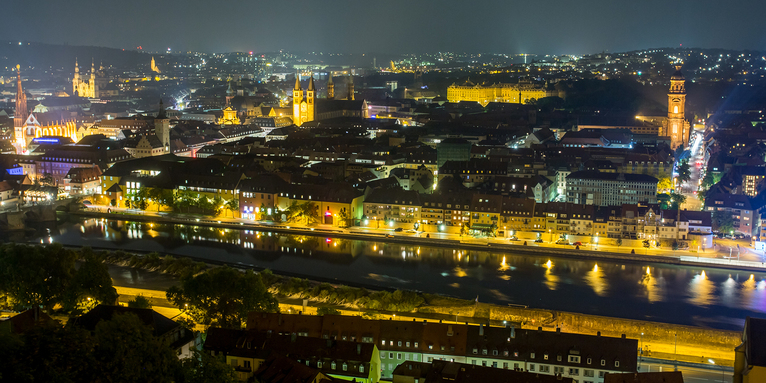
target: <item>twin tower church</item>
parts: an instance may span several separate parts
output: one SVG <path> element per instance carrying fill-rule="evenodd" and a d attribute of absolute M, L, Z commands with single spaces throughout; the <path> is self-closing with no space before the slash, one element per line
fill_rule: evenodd
<path fill-rule="evenodd" d="M 296 82 L 293 91 L 293 124 L 300 126 L 307 122 L 316 121 L 337 117 L 366 117 L 366 105 L 363 101 L 359 102 L 355 102 L 353 77 L 350 74 L 347 78 L 347 96 L 345 100 L 335 100 L 335 88 L 331 73 L 327 85 L 327 99 L 316 100 L 316 89 L 313 76 L 310 77 L 307 88 L 305 92 L 302 88 L 299 76 L 296 76 Z"/>

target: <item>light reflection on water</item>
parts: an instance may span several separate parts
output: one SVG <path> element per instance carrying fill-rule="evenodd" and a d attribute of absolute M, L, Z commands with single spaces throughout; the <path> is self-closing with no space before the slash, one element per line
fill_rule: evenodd
<path fill-rule="evenodd" d="M 702 270 L 671 265 L 630 263 L 570 259 L 511 253 L 456 249 L 381 242 L 374 238 L 364 241 L 303 235 L 287 235 L 264 231 L 207 228 L 194 226 L 94 220 L 89 220 L 84 225 L 70 224 L 47 236 L 32 238 L 35 243 L 56 241 L 67 244 L 130 250 L 157 251 L 267 268 L 307 277 L 318 277 L 341 281 L 448 294 L 471 300 L 479 295 L 499 304 L 510 303 L 604 315 L 619 311 L 623 317 L 642 318 L 686 324 L 697 324 L 687 318 L 724 317 L 739 318 L 766 312 L 766 272 L 754 274 L 713 269 Z"/>

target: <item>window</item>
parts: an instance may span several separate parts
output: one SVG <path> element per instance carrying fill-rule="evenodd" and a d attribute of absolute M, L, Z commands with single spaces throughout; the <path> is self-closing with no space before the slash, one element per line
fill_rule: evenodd
<path fill-rule="evenodd" d="M 544 360 L 548 360 L 549 357 L 547 353 L 545 354 L 544 355 Z"/>
<path fill-rule="evenodd" d="M 406 342 L 406 347 L 410 347 L 410 342 L 408 342 L 410 341 Z"/>
<path fill-rule="evenodd" d="M 503 367 L 504 369 L 508 369 L 508 362 L 503 362 Z"/>
<path fill-rule="evenodd" d="M 592 363 L 592 359 L 591 358 L 587 358 L 586 362 L 590 365 Z"/>
<path fill-rule="evenodd" d="M 614 366 L 618 368 L 619 366 L 620 368 L 620 363 L 619 361 L 615 361 Z"/>
<path fill-rule="evenodd" d="M 476 365 L 476 360 L 475 359 L 471 361 L 472 363 L 472 365 Z M 429 362 L 430 360 L 431 359 L 433 358 L 429 358 Z"/>
<path fill-rule="evenodd" d="M 535 358 L 535 352 L 531 352 L 530 354 L 530 358 L 533 359 Z"/>
<path fill-rule="evenodd" d="M 414 342 L 414 347 L 418 348 L 416 347 L 418 347 L 418 342 Z"/>
<path fill-rule="evenodd" d="M 564 371 L 564 367 L 560 367 L 554 366 L 554 374 L 562 374 L 563 376 Z"/>
<path fill-rule="evenodd" d="M 388 354 L 388 358 L 391 359 L 393 359 L 393 354 L 394 356 L 393 352 L 391 352 Z"/>
<path fill-rule="evenodd" d="M 331 362 L 331 369 L 335 370 L 336 368 L 336 364 L 333 360 L 333 362 Z"/>
<path fill-rule="evenodd" d="M 498 355 L 498 350 L 493 350 L 493 355 L 496 356 Z"/>
<path fill-rule="evenodd" d="M 400 360 L 402 359 L 402 353 L 397 353 L 397 359 Z"/>
<path fill-rule="evenodd" d="M 550 371 L 550 366 L 546 365 L 542 365 L 539 367 L 539 371 L 545 373 L 551 372 Z"/>
<path fill-rule="evenodd" d="M 530 372 L 534 372 L 535 370 L 535 365 L 533 364 L 529 364 L 529 370 Z"/>
<path fill-rule="evenodd" d="M 385 340 L 382 340 L 381 343 L 382 346 L 385 346 L 386 343 Z"/>
<path fill-rule="evenodd" d="M 482 355 L 488 355 L 487 350 L 488 349 L 484 348 L 482 350 Z"/>
<path fill-rule="evenodd" d="M 322 362 L 320 361 L 317 362 L 317 366 L 318 370 L 320 368 L 322 368 Z"/>
<path fill-rule="evenodd" d="M 347 367 L 347 363 L 344 362 L 342 366 L 342 370 L 345 371 L 347 371 L 348 365 Z"/>
<path fill-rule="evenodd" d="M 519 363 L 514 363 L 514 370 L 518 370 L 519 368 Z"/>
<path fill-rule="evenodd" d="M 380 355 L 381 359 L 386 359 L 386 353 L 381 353 Z"/>
<path fill-rule="evenodd" d="M 562 361 L 562 357 L 561 355 L 557 355 L 557 361 Z"/>
<path fill-rule="evenodd" d="M 606 364 L 605 360 L 603 358 L 601 361 L 601 366 L 605 366 Z"/>
<path fill-rule="evenodd" d="M 360 373 L 364 373 L 364 365 L 361 365 L 360 363 L 359 367 L 359 371 Z"/>
<path fill-rule="evenodd" d="M 482 361 L 482 366 L 485 367 L 487 366 L 487 361 Z"/>
<path fill-rule="evenodd" d="M 579 369 L 575 368 L 569 368 L 569 375 L 572 376 L 578 376 L 579 374 Z"/>
<path fill-rule="evenodd" d="M 434 349 L 433 348 L 433 345 L 429 345 L 428 348 L 430 350 Z"/>
<path fill-rule="evenodd" d="M 498 365 L 497 362 L 492 362 L 492 367 L 497 368 Z"/>
<path fill-rule="evenodd" d="M 599 378 L 604 378 L 605 374 L 605 372 L 603 371 L 599 371 Z"/>
<path fill-rule="evenodd" d="M 580 363 L 581 360 L 580 357 L 581 356 L 569 355 L 568 359 L 569 363 Z"/>
<path fill-rule="evenodd" d="M 583 371 L 583 376 L 586 377 L 594 377 L 594 370 L 587 370 L 587 369 Z"/>

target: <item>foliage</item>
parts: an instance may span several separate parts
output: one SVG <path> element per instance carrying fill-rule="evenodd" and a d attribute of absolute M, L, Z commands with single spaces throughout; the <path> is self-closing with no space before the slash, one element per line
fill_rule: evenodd
<path fill-rule="evenodd" d="M 114 315 L 111 320 L 99 322 L 96 326 L 93 336 L 95 343 L 93 353 L 98 367 L 94 373 L 97 377 L 95 381 L 113 381 L 116 376 L 121 381 L 146 382 L 165 381 L 176 373 L 178 360 L 173 351 L 162 339 L 154 336 L 151 328 L 143 324 L 135 314 Z"/>
<path fill-rule="evenodd" d="M 132 300 L 128 301 L 128 307 L 134 308 L 138 308 L 147 309 L 152 308 L 152 305 L 150 301 L 144 296 L 140 294 L 136 296 Z"/>
<path fill-rule="evenodd" d="M 235 197 L 225 202 L 223 206 L 225 210 L 229 210 L 232 214 L 232 218 L 234 218 L 234 212 L 238 211 L 239 207 L 239 202 L 238 198 Z"/>
<path fill-rule="evenodd" d="M 673 187 L 672 181 L 670 177 L 661 177 L 659 180 L 657 188 L 660 191 L 666 191 L 672 189 Z"/>
<path fill-rule="evenodd" d="M 619 247 L 622 246 L 623 242 L 622 238 L 617 238 L 615 241 L 615 246 Z"/>
<path fill-rule="evenodd" d="M 148 206 L 148 201 L 151 193 L 149 188 L 142 186 L 137 191 L 127 194 L 126 206 L 131 207 L 136 209 L 145 210 Z"/>
<path fill-rule="evenodd" d="M 293 200 L 286 210 L 285 213 L 287 217 L 287 222 L 293 222 L 309 226 L 313 226 L 320 222 L 321 215 L 320 217 L 319 207 L 315 202 L 307 201 L 303 203 L 299 203 Z"/>
<path fill-rule="evenodd" d="M 214 356 L 209 353 L 200 351 L 195 349 L 192 356 L 181 361 L 180 375 L 177 381 L 183 383 L 234 383 L 239 381 L 234 370 L 231 366 L 227 365 L 225 359 L 222 355 Z"/>
<path fill-rule="evenodd" d="M 411 311 L 425 303 L 424 297 L 416 292 L 399 290 L 391 292 L 386 291 L 372 292 L 365 289 L 346 286 L 334 286 L 327 283 L 316 284 L 304 279 L 296 278 L 279 278 L 269 272 L 270 277 L 263 279 L 270 281 L 270 289 L 284 296 L 307 298 L 333 305 L 342 305 L 374 310 L 400 311 L 404 312 Z"/>
<path fill-rule="evenodd" d="M 688 182 L 691 178 L 691 170 L 688 161 L 684 161 L 679 164 L 679 165 L 677 169 L 678 173 L 678 178 L 680 182 Z"/>
<path fill-rule="evenodd" d="M 188 307 L 189 313 L 198 323 L 228 328 L 240 328 L 246 319 L 249 312 L 278 312 L 278 305 L 276 299 L 266 288 L 260 275 L 250 270 L 243 272 L 227 267 L 221 267 L 209 270 L 196 276 L 188 276 L 182 279 L 182 286 L 173 286 L 167 292 L 167 299 L 179 307 Z"/>
<path fill-rule="evenodd" d="M 169 208 L 173 207 L 175 203 L 175 193 L 171 190 L 159 188 L 151 188 L 148 193 L 148 197 L 154 201 L 157 206 L 158 212 L 162 206 Z"/>
<path fill-rule="evenodd" d="M 707 172 L 703 178 L 702 180 L 701 187 L 706 190 L 708 189 L 719 182 L 721 181 L 722 175 L 721 173 L 709 172 Z"/>
<path fill-rule="evenodd" d="M 719 232 L 729 234 L 734 230 L 734 220 L 731 214 L 724 211 L 717 210 L 713 212 L 712 218 L 713 228 Z"/>
<path fill-rule="evenodd" d="M 352 220 L 352 216 L 349 213 L 346 208 L 341 208 L 340 212 L 339 213 L 339 217 L 338 226 L 342 228 L 344 228 L 348 227 L 353 224 Z"/>
<path fill-rule="evenodd" d="M 58 243 L 47 246 L 33 246 L 10 243 L 0 247 L 0 290 L 10 297 L 16 309 L 41 307 L 50 314 L 57 305 L 61 305 L 65 312 L 73 311 L 84 301 L 91 297 L 91 303 L 101 302 L 112 303 L 116 300 L 117 295 L 101 256 L 93 253 L 89 248 L 84 248 L 79 252 L 66 249 Z M 78 270 L 75 264 L 79 257 L 84 260 Z"/>
<path fill-rule="evenodd" d="M 54 322 L 39 325 L 21 335 L 0 332 L 0 379 L 4 381 L 23 382 L 134 382 L 229 383 L 235 382 L 234 370 L 218 357 L 196 351 L 192 358 L 178 360 L 167 339 L 155 337 L 151 328 L 145 325 L 133 314 L 115 315 L 111 320 L 99 322 L 93 333 L 72 324 L 64 327 Z"/>
<path fill-rule="evenodd" d="M 326 315 L 340 315 L 341 313 L 340 311 L 332 307 L 326 306 L 324 306 L 317 309 L 317 315 L 321 316 Z"/>

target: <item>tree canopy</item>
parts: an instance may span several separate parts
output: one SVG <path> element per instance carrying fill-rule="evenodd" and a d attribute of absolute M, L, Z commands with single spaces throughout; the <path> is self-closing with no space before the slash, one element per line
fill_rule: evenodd
<path fill-rule="evenodd" d="M 678 176 L 679 181 L 682 182 L 688 182 L 691 178 L 691 170 L 688 161 L 684 161 L 679 164 L 679 165 L 677 170 L 679 175 Z"/>
<path fill-rule="evenodd" d="M 195 276 L 188 276 L 182 279 L 181 286 L 173 286 L 167 292 L 167 299 L 179 307 L 187 309 L 189 313 L 198 323 L 228 328 L 240 328 L 245 321 L 249 312 L 278 312 L 278 304 L 276 298 L 267 290 L 260 275 L 250 270 L 243 272 L 227 267 L 221 267 L 212 269 Z"/>
<path fill-rule="evenodd" d="M 0 246 L 0 290 L 10 298 L 10 304 L 13 308 L 20 309 L 39 307 L 50 314 L 58 304 L 64 312 L 72 312 L 82 308 L 82 304 L 89 302 L 93 304 L 100 302 L 111 304 L 117 299 L 117 293 L 113 287 L 106 266 L 102 261 L 102 256 L 92 252 L 90 248 L 84 248 L 79 251 L 73 251 L 55 243 L 48 246 L 33 246 L 11 243 Z M 82 259 L 81 266 L 77 267 L 77 259 Z"/>
<path fill-rule="evenodd" d="M 718 232 L 725 233 L 731 233 L 734 228 L 734 220 L 731 214 L 724 211 L 715 210 L 712 216 L 713 226 Z"/>

